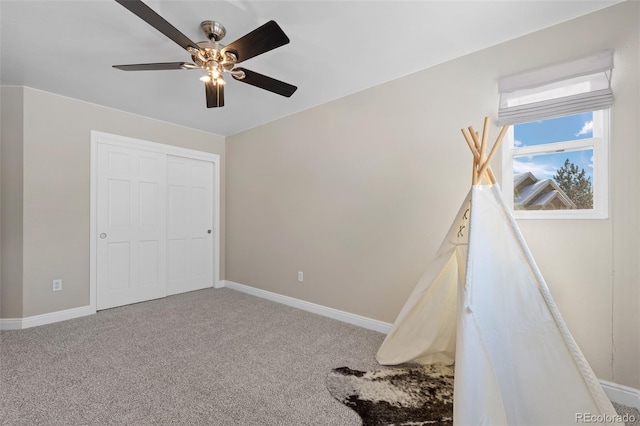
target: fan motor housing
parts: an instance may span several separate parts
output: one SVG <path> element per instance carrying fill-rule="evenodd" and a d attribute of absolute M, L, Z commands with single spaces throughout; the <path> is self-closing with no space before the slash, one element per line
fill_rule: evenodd
<path fill-rule="evenodd" d="M 222 50 L 225 46 L 220 43 L 212 41 L 203 41 L 196 43 L 200 49 L 196 54 L 192 54 L 192 59 L 199 68 L 207 68 L 207 65 L 213 65 L 211 62 L 219 63 L 223 68 L 229 70 L 233 67 L 237 60 L 237 57 L 234 52 L 223 52 Z"/>

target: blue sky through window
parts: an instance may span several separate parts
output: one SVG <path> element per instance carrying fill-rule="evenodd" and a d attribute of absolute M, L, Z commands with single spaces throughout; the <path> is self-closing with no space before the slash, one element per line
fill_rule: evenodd
<path fill-rule="evenodd" d="M 589 112 L 568 116 L 528 123 L 514 125 L 514 148 L 541 145 L 556 142 L 570 141 L 593 137 L 593 112 Z M 593 183 L 593 149 L 584 149 L 583 150 L 515 157 L 513 163 L 514 168 L 513 173 L 517 174 L 530 171 L 539 179 L 552 178 L 558 168 L 562 167 L 567 158 L 581 169 L 583 168 Z"/>

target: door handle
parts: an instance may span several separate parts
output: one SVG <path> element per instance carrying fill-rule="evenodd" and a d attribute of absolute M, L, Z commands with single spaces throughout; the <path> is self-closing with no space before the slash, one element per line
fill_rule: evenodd
<path fill-rule="evenodd" d="M 106 233 L 102 233 L 98 236 L 102 239 L 104 239 L 108 236 L 107 235 Z"/>
<path fill-rule="evenodd" d="M 213 233 L 212 232 L 212 230 L 210 229 L 206 232 L 209 234 Z"/>

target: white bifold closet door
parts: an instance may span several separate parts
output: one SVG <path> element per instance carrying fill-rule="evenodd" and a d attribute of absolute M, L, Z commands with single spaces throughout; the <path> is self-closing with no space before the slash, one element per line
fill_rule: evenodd
<path fill-rule="evenodd" d="M 168 295 L 210 287 L 213 281 L 213 201 L 212 197 L 213 173 L 213 163 L 205 161 L 175 156 L 167 156 L 167 181 L 168 185 L 167 200 L 167 291 Z"/>
<path fill-rule="evenodd" d="M 104 309 L 166 296 L 166 155 L 104 144 L 98 146 L 97 251 L 97 309 Z"/>
<path fill-rule="evenodd" d="M 96 306 L 98 310 L 149 300 L 183 292 L 212 287 L 214 271 L 213 188 L 214 162 L 169 155 L 164 153 L 100 143 L 98 147 L 98 161 L 96 210 L 97 230 L 97 265 Z"/>

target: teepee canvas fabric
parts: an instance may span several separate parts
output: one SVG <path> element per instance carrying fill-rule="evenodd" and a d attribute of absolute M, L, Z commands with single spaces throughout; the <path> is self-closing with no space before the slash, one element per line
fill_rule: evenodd
<path fill-rule="evenodd" d="M 457 305 L 458 283 L 465 281 L 471 192 L 469 192 L 435 257 L 416 285 L 396 319 L 393 326 L 376 355 L 378 362 L 385 365 L 395 365 L 411 361 L 423 364 L 442 363 L 449 365 L 454 363 L 456 350 Z"/>
<path fill-rule="evenodd" d="M 454 397 L 454 425 L 574 425 L 588 418 L 601 424 L 623 425 L 570 333 L 558 310 L 509 209 L 505 204 L 489 163 L 508 128 L 504 125 L 490 152 L 486 154 L 489 120 L 487 116 L 481 136 L 472 126 L 461 130 L 473 156 L 472 186 L 434 260 L 418 282 L 375 357 L 381 364 L 392 365 L 408 362 L 455 364 Z"/>
<path fill-rule="evenodd" d="M 455 363 L 454 402 L 454 425 L 574 425 L 587 416 L 598 416 L 601 424 L 617 424 L 618 416 L 567 328 L 529 251 L 510 211 L 503 201 L 499 185 L 477 185 L 472 187 L 435 258 L 414 289 L 375 357 L 382 364 L 391 365 L 412 361 L 427 364 L 436 362 Z"/>

